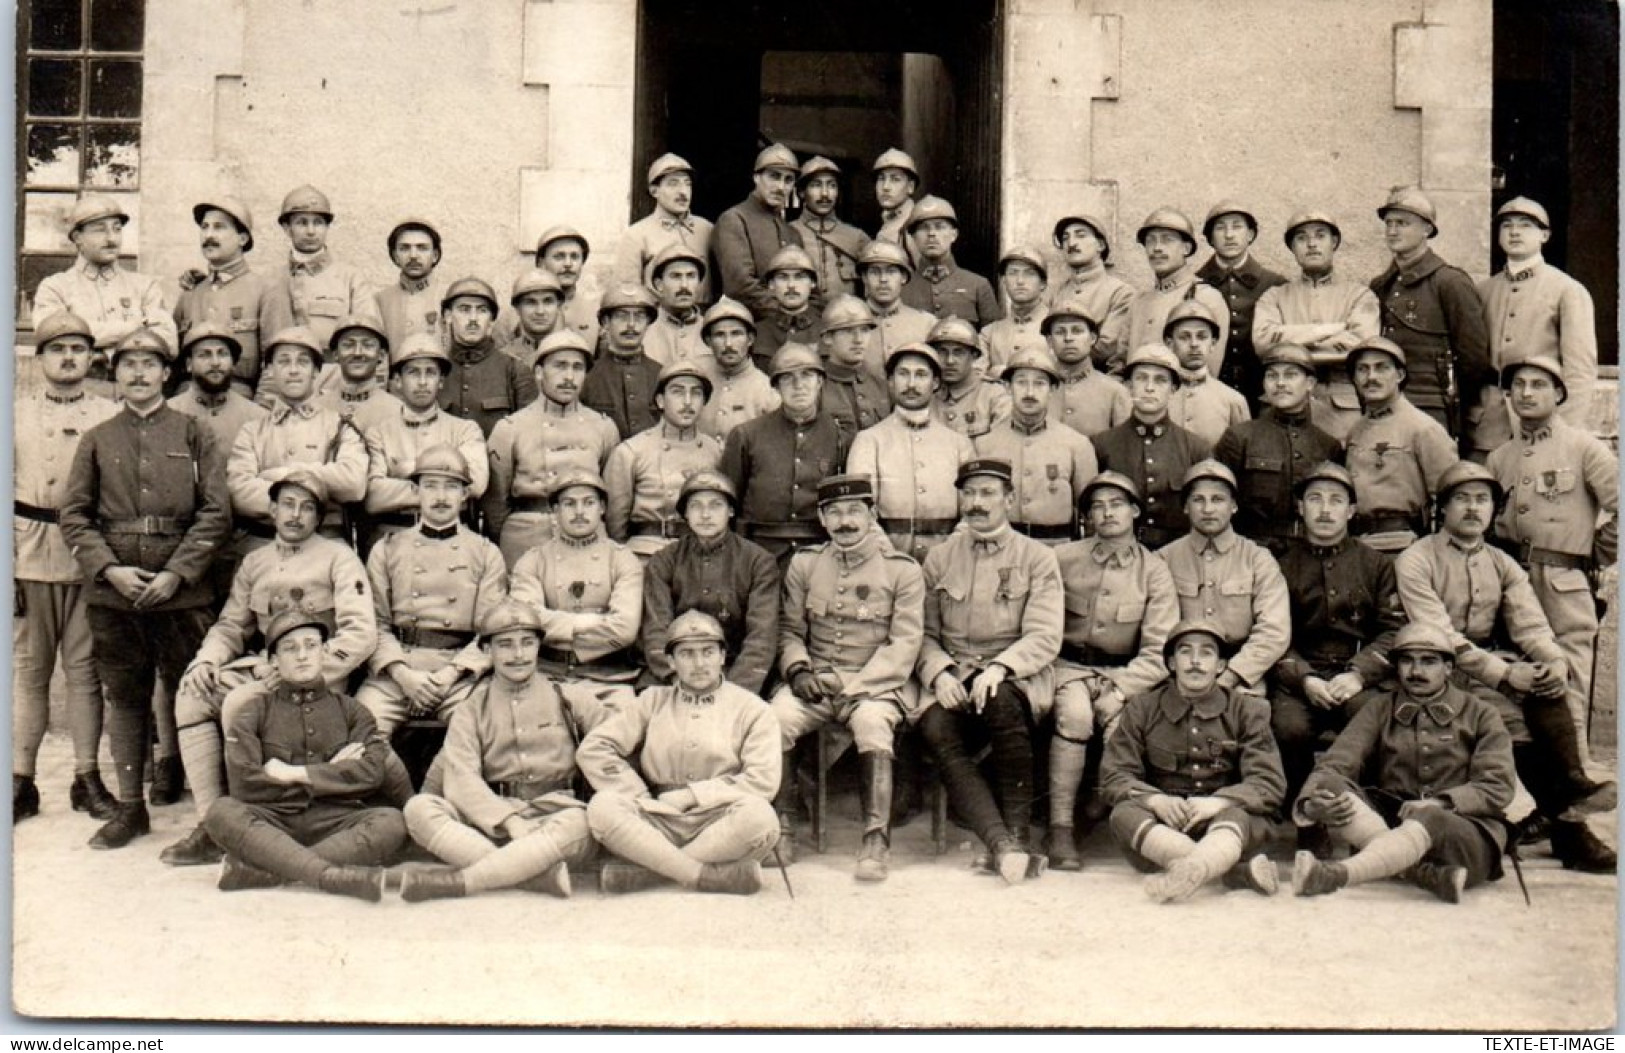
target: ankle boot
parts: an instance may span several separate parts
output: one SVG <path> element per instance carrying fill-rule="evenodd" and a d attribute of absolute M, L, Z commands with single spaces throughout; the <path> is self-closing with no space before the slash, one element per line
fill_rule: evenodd
<path fill-rule="evenodd" d="M 106 787 L 98 770 L 92 770 L 76 774 L 70 789 L 70 805 L 74 811 L 87 812 L 94 818 L 104 822 L 112 818 L 117 809 L 117 800 Z"/>
<path fill-rule="evenodd" d="M 560 898 L 570 898 L 572 894 L 572 885 L 570 872 L 566 863 L 560 862 L 543 872 L 515 886 L 521 890 L 544 894 Z"/>
<path fill-rule="evenodd" d="M 1411 882 L 1428 891 L 1445 903 L 1459 904 L 1465 887 L 1467 872 L 1463 867 L 1438 864 L 1429 862 L 1418 862 L 1407 875 Z"/>
<path fill-rule="evenodd" d="M 671 881 L 662 875 L 636 864 L 614 860 L 604 862 L 600 870 L 600 892 L 605 895 L 620 895 L 668 885 Z"/>
<path fill-rule="evenodd" d="M 237 891 L 262 889 L 279 887 L 285 883 L 277 876 L 245 862 L 238 857 L 227 855 L 223 860 L 217 886 L 220 891 Z"/>
<path fill-rule="evenodd" d="M 378 867 L 348 866 L 331 866 L 322 874 L 318 884 L 322 892 L 351 897 L 374 903 L 381 902 L 384 882 L 384 870 Z"/>
<path fill-rule="evenodd" d="M 1617 853 L 1594 834 L 1586 823 L 1578 820 L 1557 819 L 1550 822 L 1550 837 L 1553 856 L 1560 860 L 1564 868 L 1587 873 L 1614 873 L 1617 868 Z"/>
<path fill-rule="evenodd" d="M 413 903 L 436 899 L 461 898 L 467 894 L 462 874 L 458 869 L 447 867 L 443 868 L 415 869 L 402 874 L 401 895 L 402 900 Z"/>
<path fill-rule="evenodd" d="M 95 833 L 89 842 L 90 848 L 102 850 L 122 848 L 135 838 L 150 833 L 150 820 L 145 802 L 139 800 L 132 802 L 119 802 L 117 813 Z"/>
<path fill-rule="evenodd" d="M 40 798 L 33 776 L 13 775 L 13 812 L 14 826 L 26 818 L 38 815 L 40 811 Z"/>
<path fill-rule="evenodd" d="M 748 895 L 758 892 L 762 886 L 762 873 L 758 863 L 749 859 L 728 863 L 704 863 L 696 886 L 698 891 L 723 894 Z"/>

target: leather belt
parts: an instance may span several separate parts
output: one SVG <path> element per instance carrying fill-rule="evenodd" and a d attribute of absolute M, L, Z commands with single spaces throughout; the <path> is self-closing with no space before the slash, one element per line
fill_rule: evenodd
<path fill-rule="evenodd" d="M 821 525 L 815 522 L 797 521 L 791 521 L 780 523 L 747 522 L 743 526 L 744 534 L 749 538 L 762 538 L 778 540 L 824 540 L 825 534 Z"/>
<path fill-rule="evenodd" d="M 508 507 L 510 514 L 517 513 L 547 513 L 551 511 L 551 503 L 549 499 L 544 497 L 523 497 L 511 496 L 508 500 Z"/>
<path fill-rule="evenodd" d="M 531 800 L 551 792 L 572 789 L 569 781 L 561 782 L 550 780 L 507 780 L 505 781 L 487 781 L 488 787 L 499 796 L 524 800 Z"/>
<path fill-rule="evenodd" d="M 138 518 L 102 520 L 98 527 L 103 533 L 154 536 L 177 536 L 184 535 L 194 521 L 191 517 L 147 516 Z"/>
<path fill-rule="evenodd" d="M 1012 521 L 1011 525 L 1014 530 L 1036 540 L 1063 540 L 1075 538 L 1076 534 L 1072 524 L 1044 524 L 1020 523 Z"/>
<path fill-rule="evenodd" d="M 1061 658 L 1079 665 L 1109 667 L 1122 667 L 1128 665 L 1135 655 L 1110 653 L 1091 645 L 1078 645 L 1062 642 L 1059 654 Z"/>
<path fill-rule="evenodd" d="M 681 536 L 682 529 L 685 524 L 680 520 L 663 520 L 658 522 L 646 521 L 634 521 L 630 523 L 629 528 L 630 535 L 634 537 L 657 537 L 665 539 L 675 539 Z"/>
<path fill-rule="evenodd" d="M 264 521 L 243 516 L 235 516 L 234 521 L 235 528 L 254 537 L 265 539 L 274 539 L 276 535 L 272 525 Z"/>
<path fill-rule="evenodd" d="M 37 506 L 20 501 L 14 501 L 14 513 L 17 517 L 43 523 L 59 523 L 59 510 Z"/>
<path fill-rule="evenodd" d="M 1526 542 L 1519 545 L 1516 555 L 1520 562 L 1563 568 L 1577 569 L 1590 573 L 1595 562 L 1588 556 L 1562 552 L 1536 546 Z"/>
<path fill-rule="evenodd" d="M 575 652 L 556 648 L 544 644 L 539 647 L 539 659 L 572 669 L 600 669 L 610 671 L 621 671 L 637 669 L 637 652 L 632 648 L 624 648 L 591 660 L 581 660 Z"/>
<path fill-rule="evenodd" d="M 416 627 L 397 627 L 395 631 L 397 637 L 404 646 L 438 649 L 459 649 L 466 646 L 475 639 L 475 633 L 468 630 L 457 630 Z"/>
<path fill-rule="evenodd" d="M 1364 534 L 1406 531 L 1421 534 L 1419 516 L 1397 510 L 1379 510 L 1355 516 L 1355 534 Z"/>
<path fill-rule="evenodd" d="M 882 530 L 888 533 L 939 535 L 951 534 L 957 526 L 958 520 L 954 518 L 883 518 L 878 519 Z"/>

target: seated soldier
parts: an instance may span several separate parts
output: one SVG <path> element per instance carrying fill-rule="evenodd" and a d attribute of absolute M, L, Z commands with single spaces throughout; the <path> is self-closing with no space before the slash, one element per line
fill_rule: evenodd
<path fill-rule="evenodd" d="M 1292 812 L 1296 824 L 1325 826 L 1333 840 L 1351 846 L 1356 853 L 1344 862 L 1322 862 L 1303 850 L 1296 855 L 1292 883 L 1295 895 L 1313 896 L 1390 876 L 1403 876 L 1446 902 L 1457 903 L 1464 889 L 1498 879 L 1508 833 L 1502 811 L 1514 797 L 1514 765 L 1509 736 L 1493 705 L 1450 683 L 1457 653 L 1448 633 L 1432 625 L 1414 621 L 1397 631 L 1390 653 L 1397 670 L 1397 686 L 1378 695 L 1353 718 L 1316 766 Z"/>
<path fill-rule="evenodd" d="M 781 775 L 778 725 L 759 697 L 722 679 L 725 638 L 715 618 L 690 610 L 673 621 L 665 646 L 676 670 L 676 685 L 650 687 L 587 734 L 577 752 L 577 763 L 596 791 L 588 807 L 588 822 L 595 839 L 631 864 L 606 863 L 600 875 L 604 893 L 632 892 L 666 878 L 702 892 L 753 894 L 762 884 L 760 862 L 775 846 L 779 829 L 771 803 Z"/>
<path fill-rule="evenodd" d="M 403 810 L 412 839 L 450 866 L 404 874 L 401 897 L 409 903 L 516 887 L 566 898 L 571 894 L 570 864 L 585 865 L 595 853 L 584 805 L 575 792 L 575 751 L 584 730 L 604 715 L 585 693 L 568 695 L 536 668 L 542 629 L 534 611 L 524 604 L 506 600 L 486 613 L 479 630 L 494 676 L 481 682 L 453 714 L 439 762 L 443 790 L 415 795 Z"/>
<path fill-rule="evenodd" d="M 661 418 L 655 425 L 619 443 L 611 453 L 603 473 L 609 494 L 606 518 L 610 536 L 644 559 L 668 546 L 681 533 L 682 521 L 674 506 L 684 481 L 694 473 L 716 468 L 722 454 L 722 443 L 696 428 L 699 415 L 714 389 L 709 376 L 694 362 L 681 359 L 662 368 L 652 396 Z"/>
<path fill-rule="evenodd" d="M 863 765 L 861 788 L 865 830 L 856 873 L 858 880 L 879 882 L 887 877 L 893 781 L 894 734 L 904 718 L 903 695 L 922 641 L 924 590 L 920 568 L 911 558 L 894 550 L 876 523 L 872 481 L 856 474 L 826 477 L 819 486 L 819 515 L 832 541 L 794 555 L 786 577 L 782 617 L 779 623 L 780 662 L 785 682 L 770 703 L 782 731 L 786 773 L 792 772 L 791 753 L 799 737 L 835 720 L 850 729 Z M 791 779 L 787 775 L 779 791 L 780 843 L 793 855 L 793 839 L 788 816 Z"/>
<path fill-rule="evenodd" d="M 382 898 L 385 865 L 407 839 L 404 819 L 398 809 L 373 803 L 384 783 L 388 745 L 365 709 L 326 684 L 328 624 L 325 618 L 295 606 L 281 611 L 271 619 L 264 634 L 277 676 L 274 688 L 258 685 L 226 715 L 227 771 L 230 795 L 213 801 L 205 820 L 207 834 L 227 852 L 218 883 L 222 891 L 272 887 L 298 881 L 326 892 L 376 902 Z"/>
<path fill-rule="evenodd" d="M 1107 739 L 1102 769 L 1102 791 L 1113 807 L 1109 824 L 1130 863 L 1142 871 L 1159 870 L 1144 883 L 1147 895 L 1160 903 L 1188 899 L 1204 884 L 1223 876 L 1226 885 L 1272 895 L 1279 889 L 1274 865 L 1261 851 L 1269 837 L 1269 815 L 1282 804 L 1283 780 L 1279 756 L 1269 730 L 1269 710 L 1260 698 L 1225 688 L 1219 682 L 1229 647 L 1217 625 L 1187 619 L 1171 631 L 1162 651 L 1172 678 L 1161 687 L 1129 700 L 1116 731 Z"/>
<path fill-rule="evenodd" d="M 223 793 L 221 731 L 228 699 L 233 707 L 242 699 L 245 686 L 274 677 L 274 662 L 253 647 L 274 613 L 293 604 L 328 620 L 330 632 L 324 645 L 323 674 L 329 685 L 339 689 L 374 649 L 377 638 L 373 601 L 365 569 L 353 551 L 342 542 L 315 535 L 329 498 L 325 484 L 314 474 L 296 467 L 270 487 L 271 519 L 275 526 L 276 541 L 251 552 L 240 564 L 224 607 L 182 676 L 176 696 L 177 725 L 182 758 L 192 790 L 199 824 L 186 838 L 167 847 L 159 856 L 164 863 L 175 866 L 212 864 L 220 859 L 220 849 L 209 839 L 203 824 L 211 805 Z"/>

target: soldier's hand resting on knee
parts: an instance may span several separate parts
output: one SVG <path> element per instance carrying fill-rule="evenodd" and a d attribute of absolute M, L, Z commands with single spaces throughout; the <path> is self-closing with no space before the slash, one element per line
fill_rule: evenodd
<path fill-rule="evenodd" d="M 1330 827 L 1344 826 L 1353 819 L 1356 809 L 1354 798 L 1348 791 L 1338 793 L 1325 789 L 1316 791 L 1304 799 L 1302 806 L 1303 814 L 1312 821 Z"/>
<path fill-rule="evenodd" d="M 1189 822 L 1191 812 L 1190 803 L 1187 799 L 1164 794 L 1156 794 L 1146 798 L 1142 802 L 1164 825 L 1183 830 Z"/>

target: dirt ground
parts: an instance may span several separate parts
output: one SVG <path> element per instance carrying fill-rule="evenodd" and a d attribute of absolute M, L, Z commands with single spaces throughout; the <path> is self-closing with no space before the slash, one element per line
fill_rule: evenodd
<path fill-rule="evenodd" d="M 1186 905 L 1153 905 L 1101 830 L 1088 845 L 1085 870 L 1012 887 L 971 871 L 972 845 L 960 831 L 946 856 L 933 857 L 924 815 L 898 831 L 890 882 L 859 887 L 850 873 L 858 832 L 855 799 L 838 797 L 829 855 L 806 855 L 789 870 L 797 896 L 792 902 L 775 870 L 765 891 L 754 898 L 708 897 L 671 888 L 606 899 L 584 873 L 570 902 L 519 892 L 413 906 L 391 897 L 376 906 L 295 889 L 221 894 L 215 868 L 169 869 L 156 856 L 193 823 L 189 803 L 154 810 L 154 833 L 117 852 L 95 852 L 85 845 L 96 824 L 66 807 L 71 765 L 67 740 L 53 732 L 41 761 L 42 815 L 16 828 L 13 844 L 13 998 L 16 1012 L 31 1016 L 562 1025 L 798 1027 L 924 1027 L 939 1026 L 1462 1029 L 1472 1031 L 1601 1029 L 1615 1024 L 1617 881 L 1565 872 L 1538 847 L 1524 867 L 1534 905 L 1526 908 L 1511 875 L 1452 908 L 1409 886 L 1385 882 L 1314 900 L 1207 889 Z M 1272 849 L 1285 880 L 1291 845 L 1282 839 Z M 1595 821 L 1613 839 L 1613 814 Z"/>

